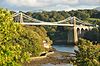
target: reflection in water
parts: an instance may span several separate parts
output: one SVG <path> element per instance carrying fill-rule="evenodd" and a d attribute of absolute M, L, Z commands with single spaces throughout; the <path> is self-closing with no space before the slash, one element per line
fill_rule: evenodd
<path fill-rule="evenodd" d="M 67 45 L 53 45 L 53 49 L 54 48 L 58 51 L 65 52 L 69 52 L 74 53 L 74 50 L 78 50 L 78 47 L 77 46 Z"/>

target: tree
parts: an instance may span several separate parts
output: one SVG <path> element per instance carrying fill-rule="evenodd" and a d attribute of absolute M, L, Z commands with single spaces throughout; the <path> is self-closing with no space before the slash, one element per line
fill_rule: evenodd
<path fill-rule="evenodd" d="M 32 12 L 27 12 L 24 14 L 28 15 L 32 17 L 33 12 L 32 14 Z"/>
<path fill-rule="evenodd" d="M 79 42 L 78 47 L 78 51 L 74 51 L 76 52 L 76 57 L 75 64 L 78 66 L 99 66 L 100 65 L 99 61 L 100 63 L 100 47 L 99 49 L 100 45 L 93 45 L 92 42 L 88 41 L 89 40 L 80 39 Z"/>
<path fill-rule="evenodd" d="M 26 61 L 27 61 L 28 57 L 29 57 L 29 53 L 27 52 L 22 52 L 22 48 L 19 43 L 19 42 L 16 41 L 16 38 L 17 40 L 20 36 L 20 35 L 17 31 L 18 26 L 16 23 L 16 26 L 13 22 L 12 15 L 11 17 L 10 11 L 9 11 L 6 9 L 4 9 L 0 8 L 0 66 L 19 66 L 21 62 Z"/>
<path fill-rule="evenodd" d="M 18 66 L 22 65 L 19 63 L 23 63 L 24 61 L 28 61 L 30 57 L 30 53 L 32 57 L 33 56 L 39 56 L 40 53 L 44 51 L 44 48 L 42 44 L 43 44 L 42 41 L 42 34 L 41 36 L 38 32 L 30 30 L 30 28 L 27 28 L 22 25 L 14 23 L 12 16 L 10 13 L 11 12 L 6 9 L 2 9 L 1 7 L 0 12 L 0 66 Z"/>

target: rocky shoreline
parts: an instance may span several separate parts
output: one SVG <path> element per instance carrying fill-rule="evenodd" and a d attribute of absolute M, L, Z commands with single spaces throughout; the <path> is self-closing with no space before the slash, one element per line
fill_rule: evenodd
<path fill-rule="evenodd" d="M 58 51 L 54 51 L 54 53 L 49 54 L 43 57 L 37 58 L 30 59 L 32 60 L 28 63 L 24 63 L 23 66 L 41 66 L 42 64 L 46 64 L 50 63 L 55 65 L 58 64 L 67 64 L 71 63 L 71 59 L 72 60 L 75 58 L 75 54 L 73 53 L 62 52 Z"/>

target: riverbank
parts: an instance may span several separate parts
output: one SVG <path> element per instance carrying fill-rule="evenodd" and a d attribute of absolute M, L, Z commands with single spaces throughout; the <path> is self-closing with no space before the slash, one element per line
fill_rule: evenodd
<path fill-rule="evenodd" d="M 45 56 L 40 58 L 33 58 L 32 60 L 32 57 L 30 63 L 24 63 L 23 66 L 42 66 L 44 64 L 48 64 L 48 63 L 56 65 L 57 64 L 67 64 L 71 63 L 71 60 L 74 59 L 74 55 L 75 57 L 74 53 L 63 52 L 57 51 L 53 51 L 55 52 L 47 55 L 46 54 L 46 58 Z"/>

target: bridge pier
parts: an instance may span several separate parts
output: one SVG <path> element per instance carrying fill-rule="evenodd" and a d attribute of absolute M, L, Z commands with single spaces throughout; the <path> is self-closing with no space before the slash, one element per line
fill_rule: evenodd
<path fill-rule="evenodd" d="M 23 23 L 23 15 L 24 14 L 20 13 L 20 23 Z"/>
<path fill-rule="evenodd" d="M 74 27 L 73 25 L 74 31 L 74 44 L 77 44 L 78 40 L 78 36 L 76 24 L 76 17 L 73 17 Z"/>
<path fill-rule="evenodd" d="M 78 34 L 76 24 L 76 19 L 75 18 L 77 17 L 73 17 L 73 21 L 74 25 L 72 29 L 70 29 L 72 30 L 68 32 L 68 38 L 67 43 L 74 43 L 76 45 L 78 41 Z"/>

